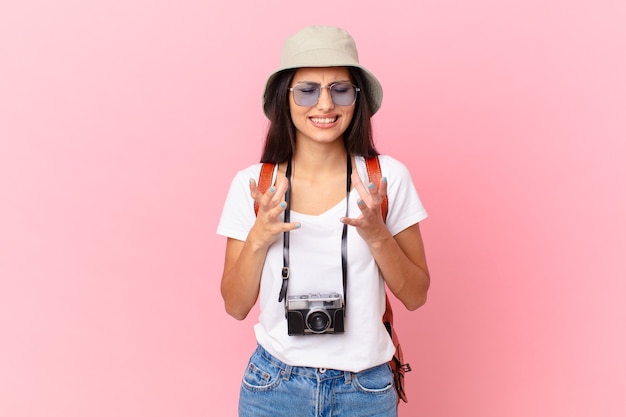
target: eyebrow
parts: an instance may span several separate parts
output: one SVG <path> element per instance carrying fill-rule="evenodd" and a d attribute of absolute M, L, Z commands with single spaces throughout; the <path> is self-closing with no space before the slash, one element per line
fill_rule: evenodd
<path fill-rule="evenodd" d="M 306 83 L 315 84 L 322 85 L 318 82 L 307 80 L 303 80 L 301 81 L 297 81 L 293 84 Z M 347 80 L 334 80 L 336 81 L 332 81 L 329 85 L 333 85 L 332 84 L 344 82 L 350 83 L 353 81 Z"/>

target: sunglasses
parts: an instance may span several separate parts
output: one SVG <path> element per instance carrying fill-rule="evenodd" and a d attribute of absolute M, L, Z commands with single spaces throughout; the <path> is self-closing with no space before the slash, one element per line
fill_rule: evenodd
<path fill-rule="evenodd" d="M 350 82 L 337 82 L 327 86 L 322 86 L 318 83 L 310 82 L 297 83 L 294 87 L 288 88 L 293 94 L 294 100 L 297 106 L 313 106 L 317 104 L 321 93 L 321 88 L 328 88 L 333 104 L 341 106 L 348 106 L 353 105 L 356 101 L 357 93 L 361 90 Z"/>

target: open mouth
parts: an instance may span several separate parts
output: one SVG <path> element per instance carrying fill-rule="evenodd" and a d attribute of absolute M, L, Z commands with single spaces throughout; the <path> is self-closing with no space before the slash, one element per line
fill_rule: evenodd
<path fill-rule="evenodd" d="M 313 123 L 318 124 L 329 124 L 334 123 L 338 120 L 338 116 L 333 116 L 335 117 L 311 117 L 310 119 Z"/>

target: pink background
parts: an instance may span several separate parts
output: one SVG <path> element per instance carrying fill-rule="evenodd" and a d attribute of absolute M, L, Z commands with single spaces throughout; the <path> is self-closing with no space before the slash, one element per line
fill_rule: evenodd
<path fill-rule="evenodd" d="M 335 24 L 347 28 L 358 41 L 362 62 L 377 74 L 385 87 L 385 101 L 374 122 L 379 148 L 408 164 L 430 216 L 422 225 L 433 279 L 430 300 L 414 314 L 396 309 L 404 350 L 415 371 L 407 376 L 409 403 L 401 405 L 400 415 L 437 417 L 626 416 L 626 265 L 626 6 L 622 0 L 573 1 L 569 0 L 448 0 L 312 3 L 270 0 L 261 2 L 112 0 L 93 2 L 74 0 L 3 1 L 0 8 L 0 415 L 4 417 L 235 416 L 240 377 L 254 345 L 252 317 L 240 323 L 224 314 L 219 288 L 224 242 L 214 231 L 233 172 L 258 160 L 266 123 L 259 103 L 265 77 L 277 64 L 282 39 L 307 24 Z"/>

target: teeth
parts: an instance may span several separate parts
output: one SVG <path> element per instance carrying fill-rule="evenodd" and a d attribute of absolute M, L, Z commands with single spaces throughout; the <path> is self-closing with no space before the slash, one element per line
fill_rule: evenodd
<path fill-rule="evenodd" d="M 311 118 L 311 120 L 315 123 L 325 124 L 332 123 L 336 120 L 336 117 L 332 117 L 334 118 Z"/>

